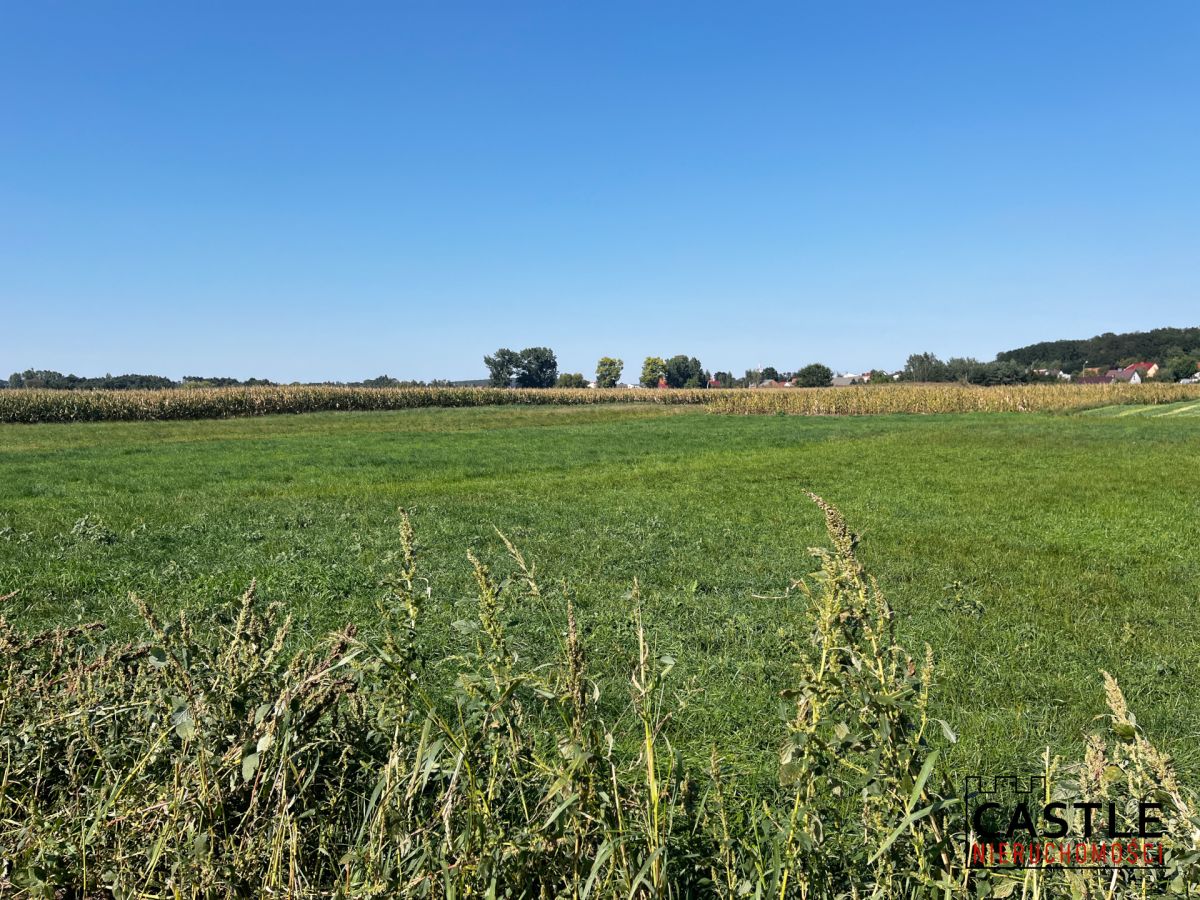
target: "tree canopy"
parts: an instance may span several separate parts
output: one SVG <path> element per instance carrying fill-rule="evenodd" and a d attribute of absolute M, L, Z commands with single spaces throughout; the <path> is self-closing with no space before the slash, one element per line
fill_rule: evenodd
<path fill-rule="evenodd" d="M 657 387 L 661 378 L 665 377 L 666 364 L 665 360 L 660 357 L 651 356 L 645 358 L 640 378 L 640 383 L 646 387 Z"/>
<path fill-rule="evenodd" d="M 489 371 L 489 384 L 494 387 L 507 387 L 511 385 L 520 360 L 520 354 L 508 348 L 499 348 L 493 355 L 484 357 L 484 362 Z"/>
<path fill-rule="evenodd" d="M 489 385 L 497 387 L 507 387 L 513 385 L 514 380 L 519 387 L 545 388 L 554 386 L 558 376 L 556 355 L 549 347 L 530 347 L 518 352 L 505 348 L 500 348 L 492 355 L 484 357 L 484 362 L 489 371 Z"/>
<path fill-rule="evenodd" d="M 521 351 L 517 365 L 516 378 L 518 386 L 526 388 L 547 388 L 555 385 L 558 373 L 556 356 L 549 347 L 531 347 Z"/>
<path fill-rule="evenodd" d="M 794 381 L 797 386 L 804 387 L 823 387 L 832 384 L 833 372 L 829 367 L 819 363 L 812 363 L 799 370 L 795 375 Z"/>
<path fill-rule="evenodd" d="M 1079 372 L 1086 366 L 1104 369 L 1114 367 L 1123 362 L 1150 361 L 1163 362 L 1178 356 L 1200 356 L 1200 327 L 1184 328 L 1160 328 L 1144 332 L 1106 333 L 1088 339 L 1050 341 L 1037 343 L 997 354 L 997 361 L 1017 363 L 1033 367 L 1059 368 L 1068 372 Z"/>
<path fill-rule="evenodd" d="M 708 376 L 697 358 L 677 354 L 665 362 L 665 376 L 668 386 L 674 388 L 697 388 L 707 386 Z"/>
<path fill-rule="evenodd" d="M 624 364 L 621 359 L 609 357 L 601 357 L 596 366 L 597 388 L 613 388 L 618 384 L 622 373 Z"/>

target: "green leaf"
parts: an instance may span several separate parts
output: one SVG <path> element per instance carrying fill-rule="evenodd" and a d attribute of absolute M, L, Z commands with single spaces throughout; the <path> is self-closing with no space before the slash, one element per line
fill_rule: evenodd
<path fill-rule="evenodd" d="M 940 724 L 944 737 L 952 744 L 956 744 L 958 739 L 957 735 L 946 720 L 939 719 L 934 720 Z"/>
<path fill-rule="evenodd" d="M 931 805 L 917 812 L 908 814 L 885 840 L 867 862 L 873 863 L 884 854 L 897 839 L 913 824 L 933 812 L 934 807 Z"/>
<path fill-rule="evenodd" d="M 201 859 L 206 858 L 209 854 L 210 843 L 208 833 L 202 832 L 197 834 L 193 840 L 193 855 Z"/>
<path fill-rule="evenodd" d="M 906 806 L 906 810 L 910 812 L 914 808 L 939 756 L 939 751 L 934 750 L 927 758 L 918 776 L 913 788 Z"/>
<path fill-rule="evenodd" d="M 248 782 L 252 780 L 259 765 L 259 754 L 257 751 L 245 755 L 242 760 L 241 772 L 244 781 Z"/>
<path fill-rule="evenodd" d="M 173 706 L 171 721 L 179 737 L 185 740 L 189 740 L 195 737 L 196 732 L 194 720 L 190 709 L 185 701 L 177 698 Z"/>
<path fill-rule="evenodd" d="M 959 803 L 958 799 L 947 799 L 938 801 L 916 812 L 910 812 L 892 832 L 870 859 L 868 863 L 873 863 L 884 854 L 897 839 L 909 828 L 915 823 L 928 816 Z"/>
<path fill-rule="evenodd" d="M 781 765 L 779 773 L 780 784 L 785 787 L 790 786 L 798 782 L 806 769 L 802 761 L 791 761 Z"/>

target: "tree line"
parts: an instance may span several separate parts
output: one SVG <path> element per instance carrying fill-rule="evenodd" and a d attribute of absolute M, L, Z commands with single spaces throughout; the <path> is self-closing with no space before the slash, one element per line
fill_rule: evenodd
<path fill-rule="evenodd" d="M 1048 371 L 1042 376 L 1029 367 L 1010 361 L 981 362 L 973 358 L 952 357 L 945 362 L 930 352 L 909 355 L 898 380 L 914 382 L 959 382 L 986 386 L 1030 383 L 1038 380 L 1057 381 L 1057 375 Z"/>
<path fill-rule="evenodd" d="M 997 354 L 996 362 L 1008 362 L 1031 368 L 1058 369 L 1071 374 L 1080 374 L 1086 368 L 1103 370 L 1122 367 L 1136 362 L 1149 361 L 1158 363 L 1164 371 L 1163 378 L 1184 378 L 1194 374 L 1200 361 L 1200 327 L 1182 328 L 1166 327 L 1143 332 L 1105 333 L 1088 339 L 1041 342 Z"/>
<path fill-rule="evenodd" d="M 230 386 L 271 386 L 276 383 L 266 379 L 252 378 L 244 380 L 226 377 L 185 376 L 177 381 L 163 376 L 142 374 L 107 375 L 96 377 L 85 377 L 48 370 L 27 369 L 10 375 L 6 382 L 0 382 L 0 387 L 60 390 L 149 390 L 190 386 L 203 387 Z"/>
<path fill-rule="evenodd" d="M 0 380 L 0 389 L 85 390 L 150 390 L 174 388 L 189 388 L 279 386 L 278 382 L 261 378 L 238 379 L 233 377 L 188 375 L 176 380 L 163 376 L 139 374 L 107 375 L 96 377 L 85 377 L 48 370 L 28 369 L 22 372 L 15 372 L 6 380 Z M 320 385 L 358 387 L 442 387 L 458 386 L 462 383 L 445 380 L 422 381 L 397 379 L 385 374 L 361 381 L 304 383 L 310 386 Z"/>
<path fill-rule="evenodd" d="M 820 363 L 813 363 L 789 373 L 781 373 L 772 366 L 747 370 L 741 378 L 723 370 L 712 373 L 694 356 L 679 354 L 671 357 L 649 356 L 644 359 L 637 384 L 647 388 L 755 387 L 765 382 L 788 382 L 801 386 L 825 386 L 831 383 L 834 374 L 830 368 Z M 592 383 L 581 373 L 559 373 L 555 354 L 549 347 L 530 347 L 520 351 L 502 347 L 483 358 L 489 374 L 488 385 L 495 387 L 545 388 L 550 387 L 587 387 Z M 595 387 L 612 388 L 620 386 L 625 363 L 617 357 L 600 357 L 596 365 Z"/>
<path fill-rule="evenodd" d="M 1200 369 L 1200 328 L 1162 328 L 1144 332 L 1119 334 L 1107 333 L 1088 339 L 1044 342 L 999 353 L 994 361 L 985 362 L 969 357 L 952 357 L 944 361 L 931 352 L 911 354 L 900 372 L 876 369 L 856 377 L 858 383 L 925 382 L 957 382 L 984 385 L 1007 385 L 1057 379 L 1059 371 L 1075 376 L 1093 368 L 1101 371 L 1144 361 L 1159 363 L 1157 380 L 1170 381 L 1191 377 Z M 833 371 L 822 363 L 813 363 L 786 372 L 770 366 L 748 369 L 739 377 L 728 371 L 709 372 L 695 356 L 680 354 L 670 357 L 646 356 L 637 383 L 646 388 L 756 387 L 761 385 L 826 386 L 832 383 Z M 523 388 L 588 387 L 592 382 L 581 373 L 560 372 L 554 350 L 542 346 L 515 351 L 504 347 L 483 358 L 489 377 L 484 381 L 402 380 L 385 375 L 356 382 L 317 382 L 309 384 L 373 387 L 421 387 L 486 385 Z M 178 380 L 156 375 L 131 374 L 85 377 L 48 370 L 26 369 L 0 382 L 0 388 L 29 388 L 63 390 L 120 390 L 236 386 L 276 386 L 272 380 L 190 375 Z M 594 386 L 612 389 L 620 384 L 625 365 L 622 359 L 606 356 L 597 361 Z"/>

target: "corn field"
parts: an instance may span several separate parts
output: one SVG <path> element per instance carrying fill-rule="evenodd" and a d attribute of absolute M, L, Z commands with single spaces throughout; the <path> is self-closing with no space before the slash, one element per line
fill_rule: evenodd
<path fill-rule="evenodd" d="M 899 384 L 834 388 L 749 389 L 641 389 L 370 388 L 327 386 L 241 387 L 114 391 L 0 390 L 0 423 L 18 423 L 208 419 L 329 411 L 378 411 L 433 407 L 466 407 L 508 405 L 572 405 L 640 403 L 671 405 L 703 405 L 715 412 L 737 414 L 862 415 L 897 413 L 1008 412 L 1059 412 L 1118 404 L 1157 404 L 1200 398 L 1200 386 L 1163 384 L 1123 385 L 1038 385 L 985 387 L 945 384 Z"/>
<path fill-rule="evenodd" d="M 1192 798 L 1137 724 L 1114 680 L 1105 677 L 1108 728 L 1092 738 L 1081 766 L 1046 757 L 1046 775 L 1072 794 L 1125 804 L 1144 796 L 1158 797 L 1170 842 L 1165 869 L 1152 874 L 1031 869 L 1011 875 L 968 868 L 955 785 L 940 756 L 954 735 L 927 714 L 936 674 L 929 650 L 913 658 L 893 637 L 894 612 L 855 557 L 856 540 L 837 510 L 813 496 L 825 515 L 830 546 L 811 551 L 817 571 L 796 580 L 783 600 L 805 610 L 792 640 L 795 687 L 783 693 L 790 719 L 778 727 L 778 777 L 772 786 L 743 784 L 714 747 L 708 764 L 689 768 L 671 744 L 680 696 L 670 677 L 674 661 L 651 653 L 636 582 L 627 599 L 633 621 L 624 696 L 605 704 L 589 670 L 585 623 L 578 622 L 566 588 L 544 589 L 521 552 L 506 539 L 503 573 L 467 554 L 477 589 L 475 621 L 462 623 L 470 649 L 450 661 L 427 659 L 421 630 L 431 597 L 410 523 L 402 516 L 395 573 L 381 590 L 379 628 L 368 638 L 349 625 L 314 646 L 293 647 L 290 621 L 279 604 L 263 604 L 253 587 L 213 620 L 162 619 L 145 599 L 130 597 L 146 626 L 142 640 L 106 644 L 102 622 L 25 635 L 0 618 L 0 893 L 45 898 L 403 897 L 722 898 L 1099 898 L 1129 900 L 1154 892 L 1196 893 L 1200 838 Z M 556 604 L 563 619 L 562 645 L 542 659 L 522 659 L 504 624 L 514 604 Z M 431 689 L 428 669 L 438 663 L 456 668 L 454 687 Z"/>
<path fill-rule="evenodd" d="M 674 390 L 512 389 L 473 387 L 451 388 L 373 388 L 330 386 L 277 386 L 115 391 L 0 390 L 0 422 L 17 423 L 134 420 L 208 419 L 328 411 L 378 411 L 433 407 L 462 407 L 553 404 L 564 405 L 625 403 L 702 404 L 711 398 L 707 390 Z"/>
<path fill-rule="evenodd" d="M 981 412 L 1067 412 L 1073 410 L 1125 404 L 1160 404 L 1200 399 L 1200 385 L 1148 383 L 1144 384 L 1081 385 L 1053 384 L 984 387 L 954 384 L 913 384 L 871 385 L 836 388 L 804 388 L 719 391 L 710 399 L 709 408 L 715 412 L 734 414 L 863 415 L 902 413 L 925 414 Z"/>

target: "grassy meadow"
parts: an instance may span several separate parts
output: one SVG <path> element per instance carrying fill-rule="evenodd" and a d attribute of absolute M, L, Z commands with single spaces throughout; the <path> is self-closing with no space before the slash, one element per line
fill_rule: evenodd
<path fill-rule="evenodd" d="M 789 636 L 804 612 L 804 598 L 788 586 L 815 567 L 805 548 L 826 543 L 822 517 L 802 493 L 811 489 L 839 507 L 863 538 L 859 555 L 894 605 L 901 640 L 915 650 L 931 644 L 938 669 L 932 710 L 961 736 L 949 759 L 961 773 L 1033 769 L 1044 746 L 1078 757 L 1084 733 L 1102 710 L 1100 669 L 1115 674 L 1148 734 L 1173 753 L 1189 781 L 1200 775 L 1200 702 L 1191 681 L 1200 665 L 1200 635 L 1193 618 L 1200 596 L 1200 417 L 1184 402 L 1135 414 L 1043 415 L 980 414 L 860 417 L 722 416 L 683 406 L 544 406 L 331 413 L 208 421 L 0 426 L 0 596 L 16 591 L 0 614 L 26 630 L 103 619 L 130 631 L 140 623 L 126 595 L 132 590 L 164 612 L 186 604 L 202 629 L 203 610 L 234 602 L 253 577 L 266 600 L 280 601 L 312 639 L 349 621 L 370 634 L 382 583 L 397 567 L 397 507 L 411 510 L 420 571 L 433 588 L 424 633 L 434 660 L 462 650 L 476 603 L 466 551 L 510 573 L 497 527 L 535 563 L 546 597 L 511 608 L 508 635 L 523 659 L 549 658 L 562 643 L 565 593 L 573 599 L 603 704 L 626 700 L 635 639 L 629 588 L 639 579 L 646 631 L 656 654 L 676 659 L 669 684 L 687 703 L 666 727 L 686 757 L 704 761 L 714 745 L 746 778 L 775 778 L 783 705 L 778 694 L 794 677 Z"/>

